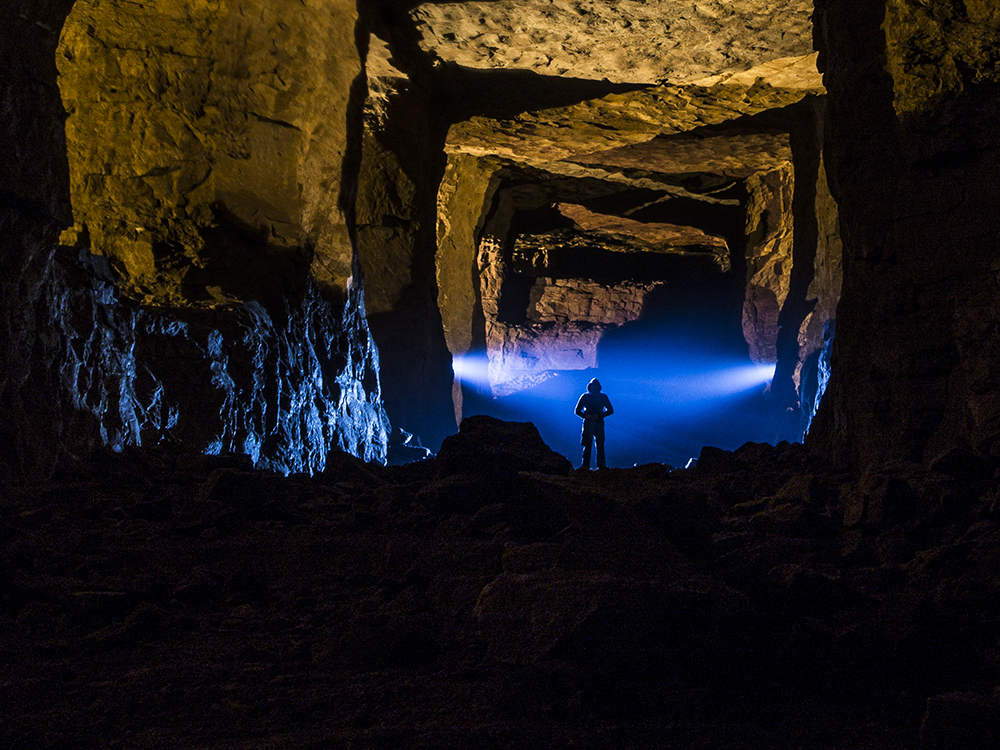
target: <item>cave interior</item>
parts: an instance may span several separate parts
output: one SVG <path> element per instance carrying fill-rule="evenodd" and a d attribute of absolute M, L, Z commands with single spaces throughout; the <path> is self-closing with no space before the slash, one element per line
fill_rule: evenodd
<path fill-rule="evenodd" d="M 1000 742 L 1000 287 L 1000 133 L 1000 7 L 991 0 L 873 0 L 862 7 L 834 0 L 464 0 L 11 0 L 0 13 L 0 492 L 0 706 L 0 740 L 10 747 L 458 747 L 979 748 Z M 609 424 L 609 471 L 574 472 L 579 427 L 571 406 L 596 375 L 617 405 Z"/>

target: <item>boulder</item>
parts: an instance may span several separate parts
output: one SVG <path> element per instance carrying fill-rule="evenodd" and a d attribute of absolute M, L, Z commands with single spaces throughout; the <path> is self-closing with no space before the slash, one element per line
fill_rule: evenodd
<path fill-rule="evenodd" d="M 445 439 L 436 459 L 439 476 L 457 474 L 478 474 L 488 476 L 511 475 L 521 471 L 532 471 L 547 474 L 568 475 L 573 467 L 568 459 L 552 450 L 546 445 L 534 424 L 524 422 L 506 422 L 482 414 L 463 419 L 458 433 Z"/>

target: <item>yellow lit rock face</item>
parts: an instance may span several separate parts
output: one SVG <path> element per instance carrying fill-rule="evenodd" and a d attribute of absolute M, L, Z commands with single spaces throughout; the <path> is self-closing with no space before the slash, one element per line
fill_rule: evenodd
<path fill-rule="evenodd" d="M 450 153 L 490 154 L 525 162 L 568 160 L 586 162 L 583 156 L 645 142 L 655 137 L 673 135 L 794 104 L 809 95 L 823 95 L 824 89 L 816 65 L 816 55 L 810 55 L 773 62 L 738 75 L 720 75 L 683 86 L 670 85 L 654 86 L 631 92 L 612 93 L 575 104 L 527 111 L 508 118 L 473 117 L 452 126 L 448 134 L 447 149 Z"/>
<path fill-rule="evenodd" d="M 241 260 L 254 266 L 258 259 L 227 255 L 222 269 L 205 231 L 217 226 L 252 239 L 245 251 L 269 253 L 269 267 L 306 265 L 309 247 L 315 251 L 311 268 L 320 282 L 344 289 L 351 274 L 351 249 L 338 200 L 350 86 L 362 68 L 353 39 L 356 4 L 339 0 L 201 0 L 164 0 L 146 5 L 117 0 L 79 0 L 66 21 L 57 55 L 60 91 L 68 114 L 66 130 L 76 235 L 87 229 L 92 251 L 108 256 L 132 293 L 147 301 L 205 305 L 220 301 L 206 289 L 221 289 L 223 299 L 244 297 L 247 284 L 230 284 L 224 274 L 238 271 Z"/>
<path fill-rule="evenodd" d="M 789 293 L 792 264 L 793 236 L 792 198 L 793 184 L 791 170 L 786 168 L 752 176 L 747 182 L 749 201 L 747 208 L 747 286 L 743 309 L 743 331 L 749 346 L 751 359 L 759 363 L 777 361 L 778 315 Z"/>
<path fill-rule="evenodd" d="M 466 155 L 459 155 L 450 159 L 437 197 L 438 205 L 436 276 L 438 299 L 446 341 L 449 349 L 453 354 L 462 354 L 472 349 L 474 338 L 473 325 L 479 283 L 472 271 L 477 265 L 478 239 L 483 217 L 493 196 L 492 188 L 496 186 L 495 175 L 499 168 L 495 162 Z"/>
<path fill-rule="evenodd" d="M 683 254 L 709 254 L 721 270 L 729 270 L 729 249 L 723 237 L 706 233 L 694 227 L 656 222 L 640 222 L 623 217 L 617 217 L 594 213 L 579 205 L 560 203 L 555 206 L 563 216 L 571 220 L 583 230 L 596 236 L 605 236 L 614 243 L 621 243 L 618 247 L 610 243 L 605 248 L 609 250 Z"/>
<path fill-rule="evenodd" d="M 915 0 L 888 0 L 883 28 L 886 38 L 888 70 L 893 78 L 895 111 L 899 115 L 921 112 L 960 93 L 970 84 L 983 81 L 1000 81 L 1000 5 L 993 0 L 968 0 L 963 3 L 928 3 Z"/>
<path fill-rule="evenodd" d="M 442 59 L 470 68 L 526 70 L 547 76 L 635 83 L 665 81 L 684 82 L 719 74 L 743 71 L 771 59 L 811 53 L 809 29 L 813 3 L 803 0 L 702 0 L 696 3 L 673 0 L 528 0 L 501 0 L 488 2 L 424 3 L 411 12 L 421 36 L 421 47 Z"/>

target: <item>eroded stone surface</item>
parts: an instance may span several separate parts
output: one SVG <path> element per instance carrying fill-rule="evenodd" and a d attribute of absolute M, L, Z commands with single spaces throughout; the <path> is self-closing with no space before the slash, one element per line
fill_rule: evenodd
<path fill-rule="evenodd" d="M 723 77 L 685 86 L 667 85 L 589 98 L 577 104 L 533 109 L 515 114 L 480 115 L 474 112 L 465 120 L 451 126 L 446 147 L 451 152 L 464 152 L 479 155 L 494 154 L 513 159 L 538 160 L 581 159 L 586 155 L 645 142 L 657 136 L 675 134 L 790 105 L 809 95 L 823 94 L 823 87 L 815 68 L 815 57 L 810 55 L 796 62 L 794 70 L 804 70 L 791 81 L 776 76 L 773 85 L 767 76 L 775 74 L 771 69 L 762 70 L 759 76 Z M 491 99 L 481 105 L 488 111 L 503 108 L 504 97 L 514 95 L 501 88 L 495 94 L 499 101 Z"/>
<path fill-rule="evenodd" d="M 810 53 L 810 3 L 799 0 L 792 2 L 740 0 L 733 2 L 710 0 L 694 4 L 672 0 L 606 2 L 599 0 L 557 0 L 553 2 L 517 2 L 502 0 L 498 2 L 424 3 L 411 12 L 417 23 L 422 48 L 446 61 L 472 68 L 498 68 L 528 70 L 548 76 L 639 83 L 666 81 L 684 82 L 721 74 L 740 72 L 770 60 Z"/>
<path fill-rule="evenodd" d="M 204 230 L 220 224 L 280 250 L 297 264 L 306 263 L 320 283 L 344 290 L 352 275 L 352 252 L 339 199 L 351 85 L 362 69 L 351 31 L 357 14 L 353 3 L 295 2 L 192 3 L 176 0 L 148 5 L 81 0 L 75 4 L 63 30 L 58 54 L 60 91 L 69 116 L 66 128 L 76 231 L 65 241 L 77 241 L 110 258 L 135 297 L 188 304 L 225 302 L 236 296 L 225 291 L 225 270 L 212 274 L 214 249 Z M 213 279 L 188 279 L 208 269 Z"/>

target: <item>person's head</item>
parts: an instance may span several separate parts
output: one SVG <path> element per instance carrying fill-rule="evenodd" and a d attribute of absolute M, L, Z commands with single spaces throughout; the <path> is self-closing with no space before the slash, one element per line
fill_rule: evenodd
<path fill-rule="evenodd" d="M 593 378 L 589 383 L 587 387 L 588 392 L 592 393 L 596 393 L 601 392 L 602 388 L 601 384 L 597 378 Z"/>

